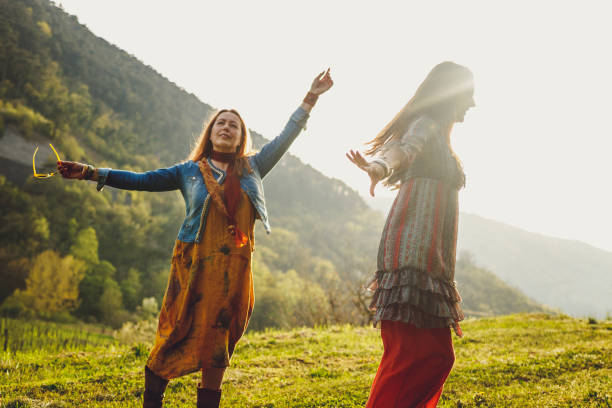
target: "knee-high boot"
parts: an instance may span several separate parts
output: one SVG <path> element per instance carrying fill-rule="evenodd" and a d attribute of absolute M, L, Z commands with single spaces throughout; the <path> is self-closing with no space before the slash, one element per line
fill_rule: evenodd
<path fill-rule="evenodd" d="M 163 403 L 164 392 L 169 381 L 158 376 L 154 373 L 145 365 L 145 390 L 143 396 L 143 408 L 161 408 Z"/>
<path fill-rule="evenodd" d="M 221 390 L 213 390 L 202 388 L 198 384 L 197 393 L 197 408 L 218 408 L 220 403 L 221 395 Z"/>

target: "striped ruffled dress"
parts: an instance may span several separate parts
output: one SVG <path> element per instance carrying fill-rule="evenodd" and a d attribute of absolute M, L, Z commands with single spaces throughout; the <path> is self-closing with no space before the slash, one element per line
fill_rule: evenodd
<path fill-rule="evenodd" d="M 464 175 L 448 146 L 447 142 L 437 123 L 426 117 L 422 116 L 414 120 L 400 140 L 388 142 L 383 149 L 402 149 L 405 155 L 405 163 L 400 170 L 395 170 L 388 181 L 401 181 L 400 189 L 387 218 L 380 242 L 377 263 L 377 271 L 370 288 L 375 290 L 370 307 L 375 313 L 374 324 L 381 320 L 402 321 L 423 328 L 453 327 L 457 334 L 461 335 L 459 323 L 464 317 L 460 304 L 461 298 L 454 280 L 458 214 L 458 189 L 464 184 Z"/>

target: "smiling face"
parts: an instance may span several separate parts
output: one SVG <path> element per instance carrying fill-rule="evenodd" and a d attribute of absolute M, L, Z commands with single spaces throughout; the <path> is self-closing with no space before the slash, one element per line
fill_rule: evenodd
<path fill-rule="evenodd" d="M 240 118 L 232 112 L 227 111 L 221 113 L 217 116 L 212 128 L 210 139 L 213 146 L 213 149 L 219 152 L 230 153 L 236 152 L 240 144 L 242 135 L 242 127 Z"/>

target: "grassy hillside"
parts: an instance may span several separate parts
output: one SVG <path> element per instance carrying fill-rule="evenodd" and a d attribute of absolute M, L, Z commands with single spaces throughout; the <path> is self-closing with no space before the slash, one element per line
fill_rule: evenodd
<path fill-rule="evenodd" d="M 106 328 L 89 325 L 78 325 L 39 321 L 31 321 L 3 318 L 0 322 L 0 349 L 9 355 L 12 353 L 43 352 L 61 352 L 70 350 L 79 351 L 93 350 L 117 343 L 112 331 Z"/>
<path fill-rule="evenodd" d="M 465 321 L 463 325 L 465 336 L 461 339 L 455 338 L 456 364 L 446 384 L 440 407 L 609 407 L 612 403 L 612 322 L 599 322 L 536 314 Z M 240 342 L 223 386 L 223 407 L 362 407 L 365 403 L 382 351 L 378 330 L 369 327 L 333 326 L 329 328 L 250 333 Z M 3 407 L 138 407 L 143 389 L 143 368 L 148 352 L 148 345 L 117 346 L 109 342 L 107 346 L 92 350 L 51 353 L 43 351 L 0 355 L 0 390 Z M 171 382 L 166 395 L 167 407 L 194 407 L 197 373 Z"/>

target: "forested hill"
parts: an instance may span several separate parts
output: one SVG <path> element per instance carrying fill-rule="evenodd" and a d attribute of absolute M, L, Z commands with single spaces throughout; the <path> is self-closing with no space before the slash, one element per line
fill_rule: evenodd
<path fill-rule="evenodd" d="M 194 135 L 198 134 L 211 108 L 126 53 L 89 32 L 77 19 L 45 0 L 0 1 L 0 153 L 3 157 L 2 171 L 10 180 L 0 177 L 0 258 L 2 286 L 0 292 L 3 313 L 70 319 L 72 315 L 117 326 L 151 308 L 151 296 L 160 302 L 167 279 L 171 250 L 185 210 L 177 192 L 155 194 L 107 189 L 98 194 L 91 183 L 51 179 L 39 181 L 24 175 L 30 171 L 28 148 L 51 140 L 64 159 L 89 162 L 99 166 L 141 170 L 170 165 L 185 158 Z M 281 327 L 338 322 L 364 323 L 369 318 L 361 284 L 374 269 L 376 248 L 383 221 L 380 213 L 370 210 L 357 193 L 338 180 L 332 180 L 287 154 L 264 181 L 274 234 L 268 236 L 258 227 L 254 266 L 258 303 L 250 328 Z M 538 307 L 508 290 L 493 303 L 474 292 L 474 310 L 482 314 L 534 310 Z M 265 140 L 253 131 L 254 143 L 260 147 Z M 488 295 L 502 294 L 493 290 Z"/>
<path fill-rule="evenodd" d="M 197 99 L 130 55 L 92 33 L 79 23 L 76 17 L 67 14 L 46 0 L 27 0 L 18 2 L 2 0 L 2 22 L 0 32 L 3 39 L 3 67 L 0 80 L 10 80 L 12 87 L 3 86 L 3 99 L 21 99 L 53 123 L 50 130 L 54 137 L 65 136 L 66 131 L 80 138 L 79 142 L 87 147 L 86 151 L 119 166 L 139 164 L 146 166 L 153 157 L 155 162 L 170 163 L 185 159 L 189 146 L 189 136 L 199 133 L 203 119 L 212 108 Z"/>

